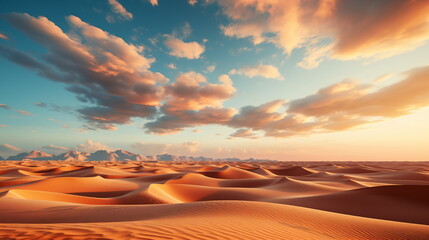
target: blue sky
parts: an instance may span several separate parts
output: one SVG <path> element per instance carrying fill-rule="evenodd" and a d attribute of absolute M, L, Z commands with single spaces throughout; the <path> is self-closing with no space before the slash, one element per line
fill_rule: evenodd
<path fill-rule="evenodd" d="M 100 148 L 113 149 L 120 148 L 145 154 L 170 153 L 185 155 L 202 155 L 218 157 L 253 157 L 292 160 L 399 160 L 407 156 L 412 160 L 426 160 L 429 156 L 424 150 L 428 145 L 422 137 L 429 132 L 424 123 L 429 115 L 427 108 L 429 89 L 418 76 L 426 74 L 429 54 L 429 23 L 423 12 L 429 5 L 422 1 L 403 6 L 403 1 L 395 1 L 389 11 L 382 7 L 390 1 L 376 3 L 357 3 L 351 0 L 340 3 L 336 1 L 315 1 L 307 6 L 304 1 L 295 6 L 280 2 L 260 1 L 207 1 L 161 0 L 154 2 L 142 0 L 96 1 L 17 1 L 0 3 L 0 76 L 0 127 L 0 155 L 5 156 L 21 151 L 36 149 L 56 153 L 71 149 L 90 151 Z M 60 50 L 68 47 L 50 34 L 59 31 L 68 39 L 60 41 L 77 43 L 73 51 L 87 51 L 101 68 L 96 70 L 86 62 L 77 62 L 75 66 L 60 66 L 61 59 L 72 58 Z M 62 82 L 38 73 L 39 68 L 30 68 L 13 60 L 19 53 L 23 53 L 68 78 Z M 76 91 L 70 91 L 69 87 L 80 87 L 91 91 L 84 102 Z M 294 7 L 310 12 L 310 16 L 294 17 Z M 114 98 L 131 109 L 125 113 L 112 102 Z M 109 34 L 103 39 L 94 36 L 94 27 Z M 375 145 L 379 148 L 364 154 L 358 149 Z M 351 11 L 357 19 L 342 19 L 345 11 Z M 142 117 L 137 108 L 151 109 L 152 113 Z M 101 49 L 103 41 L 112 41 L 108 47 Z M 341 26 L 349 20 L 356 25 L 349 27 Z M 381 140 L 398 136 L 402 141 Z M 333 91 L 322 93 L 318 90 L 330 87 Z M 363 5 L 350 10 L 349 3 Z M 399 153 L 391 154 L 391 148 L 402 149 Z M 155 79 L 154 73 L 161 74 L 164 80 Z M 161 92 L 156 97 L 152 96 L 156 87 Z M 277 105 L 266 105 L 275 100 L 282 101 Z M 149 83 L 142 88 L 138 88 L 140 81 Z M 340 154 L 332 144 L 346 151 Z M 141 65 L 142 61 L 150 61 L 149 67 Z M 387 80 L 373 83 L 383 75 Z M 401 19 L 399 12 L 404 15 L 414 17 Z M 149 73 L 148 80 L 138 80 Z M 116 48 L 125 51 L 121 53 L 113 52 Z M 123 80 L 119 87 L 111 87 Z M 150 104 L 143 94 L 152 99 Z M 390 131 L 393 125 L 396 135 Z M 72 54 L 70 48 L 65 53 Z"/>

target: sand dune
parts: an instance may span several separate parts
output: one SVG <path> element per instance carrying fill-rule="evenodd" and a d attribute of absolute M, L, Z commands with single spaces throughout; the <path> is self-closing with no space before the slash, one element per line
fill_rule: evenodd
<path fill-rule="evenodd" d="M 429 173 L 429 163 L 403 163 L 403 169 L 399 163 L 316 163 L 234 162 L 117 162 L 7 161 L 0 161 L 0 239 L 426 239 L 429 234 Z"/>

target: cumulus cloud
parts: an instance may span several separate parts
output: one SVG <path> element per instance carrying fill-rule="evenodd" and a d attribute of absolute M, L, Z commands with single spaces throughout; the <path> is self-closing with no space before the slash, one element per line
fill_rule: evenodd
<path fill-rule="evenodd" d="M 263 131 L 265 136 L 282 137 L 327 132 L 343 131 L 357 127 L 361 125 L 376 122 L 409 114 L 421 108 L 429 106 L 429 85 L 427 81 L 429 74 L 429 65 L 406 72 L 404 79 L 388 86 L 381 88 L 373 84 L 362 84 L 353 79 L 346 79 L 340 82 L 321 89 L 315 93 L 304 98 L 293 100 L 287 103 L 281 100 L 274 101 L 258 106 L 251 106 L 243 107 L 226 125 L 236 128 L 247 128 L 253 131 Z M 287 110 L 281 110 L 282 106 L 287 106 Z"/>
<path fill-rule="evenodd" d="M 238 69 L 233 69 L 228 73 L 232 75 L 238 74 L 236 75 L 242 75 L 253 78 L 254 77 L 262 77 L 271 79 L 275 79 L 282 80 L 284 79 L 282 75 L 278 71 L 277 67 L 270 65 L 264 65 L 260 64 L 252 67 L 245 67 Z"/>
<path fill-rule="evenodd" d="M 163 105 L 168 111 L 191 110 L 199 110 L 206 107 L 221 107 L 222 102 L 232 97 L 236 90 L 233 86 L 231 79 L 226 75 L 221 75 L 218 80 L 218 84 L 209 83 L 204 75 L 194 72 L 187 72 L 179 75 L 176 79 L 176 81 L 166 86 L 165 91 L 167 96 L 167 102 Z"/>
<path fill-rule="evenodd" d="M 165 40 L 164 44 L 168 47 L 170 51 L 169 52 L 170 55 L 182 58 L 192 59 L 196 59 L 200 58 L 201 54 L 204 53 L 205 49 L 204 45 L 194 41 L 190 42 L 186 42 L 171 35 L 167 35 L 167 40 Z"/>
<path fill-rule="evenodd" d="M 361 84 L 354 80 L 346 80 L 332 85 L 304 98 L 295 100 L 290 102 L 289 112 L 304 114 L 310 116 L 324 116 L 336 113 L 343 113 L 349 115 L 355 115 L 365 117 L 396 117 L 408 114 L 415 110 L 429 105 L 429 84 L 427 80 L 429 76 L 429 65 L 411 70 L 405 73 L 406 78 L 401 81 L 377 90 L 374 89 L 374 85 L 369 85 Z"/>
<path fill-rule="evenodd" d="M 108 0 L 109 5 L 111 6 L 111 10 L 115 13 L 120 15 L 121 16 L 125 19 L 130 20 L 133 18 L 133 14 L 129 12 L 116 0 Z"/>
<path fill-rule="evenodd" d="M 164 84 L 169 80 L 160 73 L 152 72 L 148 69 L 155 60 L 143 55 L 144 47 L 126 43 L 123 39 L 110 34 L 96 27 L 84 22 L 79 17 L 71 16 L 66 18 L 71 28 L 68 34 L 45 17 L 36 18 L 26 14 L 11 13 L 4 17 L 9 23 L 25 33 L 32 39 L 46 48 L 48 53 L 43 57 L 44 62 L 36 59 L 30 55 L 11 48 L 0 45 L 0 55 L 18 64 L 35 71 L 41 76 L 67 84 L 67 90 L 76 94 L 77 99 L 84 103 L 94 105 L 77 110 L 81 118 L 87 121 L 87 129 L 115 129 L 115 124 L 131 124 L 131 118 L 136 117 L 144 118 L 156 114 L 156 106 L 161 105 L 163 89 L 160 85 Z"/>
<path fill-rule="evenodd" d="M 148 133 L 165 134 L 177 133 L 181 131 L 186 127 L 208 124 L 221 124 L 228 120 L 236 111 L 231 108 L 223 108 L 222 102 L 231 98 L 236 90 L 233 86 L 232 82 L 228 75 L 221 75 L 218 80 L 218 84 L 209 83 L 203 75 L 195 72 L 188 72 L 179 75 L 175 82 L 165 86 L 165 92 L 167 97 L 167 101 L 161 108 L 163 115 L 154 121 L 145 124 L 145 128 Z"/>
<path fill-rule="evenodd" d="M 250 38 L 255 45 L 265 42 L 270 42 L 283 49 L 284 53 L 289 54 L 295 49 L 305 47 L 306 56 L 298 65 L 307 68 L 314 68 L 325 58 L 334 58 L 346 60 L 351 59 L 363 59 L 377 60 L 415 49 L 423 44 L 429 37 L 429 22 L 427 15 L 429 8 L 429 1 L 399 0 L 383 0 L 379 1 L 365 0 L 318 0 L 312 1 L 306 0 L 286 1 L 234 0 L 212 0 L 221 5 L 224 14 L 231 19 L 232 23 L 221 27 L 224 35 L 240 38 Z M 349 26 L 353 22 L 353 27 Z"/>
<path fill-rule="evenodd" d="M 148 155 L 154 155 L 165 154 L 186 155 L 194 153 L 198 151 L 200 143 L 193 141 L 189 141 L 191 142 L 185 142 L 178 144 L 171 144 L 149 143 L 145 143 L 141 142 L 135 143 L 131 145 L 134 149 L 138 150 L 141 154 Z"/>
<path fill-rule="evenodd" d="M 0 33 L 0 39 L 4 39 L 8 40 L 9 38 L 5 35 Z"/>
<path fill-rule="evenodd" d="M 76 150 L 82 152 L 86 152 L 91 153 L 100 150 L 107 150 L 111 151 L 112 149 L 109 147 L 99 142 L 95 142 L 89 139 L 85 143 L 81 144 L 79 144 L 73 148 Z"/>

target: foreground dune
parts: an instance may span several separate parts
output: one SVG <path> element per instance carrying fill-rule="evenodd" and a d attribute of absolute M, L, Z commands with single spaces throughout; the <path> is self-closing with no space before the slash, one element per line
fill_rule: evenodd
<path fill-rule="evenodd" d="M 1 161 L 0 166 L 0 239 L 428 239 L 429 233 L 429 163 L 313 163 L 243 162 L 238 163 L 200 162 L 70 162 L 48 161 L 33 162 L 21 161 Z"/>

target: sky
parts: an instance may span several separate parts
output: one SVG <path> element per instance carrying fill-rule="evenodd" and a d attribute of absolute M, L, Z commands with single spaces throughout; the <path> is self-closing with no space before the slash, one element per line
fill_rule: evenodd
<path fill-rule="evenodd" d="M 73 149 L 88 152 L 119 149 L 150 155 L 166 153 L 191 156 L 257 158 L 291 161 L 321 160 L 328 161 L 429 161 L 429 124 L 429 17 L 429 0 L 296 0 L 292 1 L 272 0 L 111 0 L 41 1 L 17 0 L 0 2 L 0 156 L 6 157 L 24 151 L 39 150 L 56 154 Z"/>

